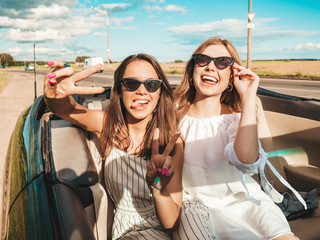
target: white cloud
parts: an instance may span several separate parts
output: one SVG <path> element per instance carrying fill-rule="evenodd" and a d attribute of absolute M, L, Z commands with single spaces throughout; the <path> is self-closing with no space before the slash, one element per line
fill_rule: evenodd
<path fill-rule="evenodd" d="M 168 5 L 163 8 L 167 11 L 171 11 L 180 12 L 184 14 L 186 11 L 185 7 L 183 7 L 176 5 Z"/>
<path fill-rule="evenodd" d="M 98 27 L 106 19 L 101 17 L 92 16 L 88 18 L 80 16 L 70 17 L 67 19 L 58 19 L 52 20 L 54 19 L 42 20 L 40 21 L 36 19 L 14 19 L 6 17 L 0 17 L 0 27 L 6 28 L 21 29 L 24 31 L 32 30 L 55 29 L 65 29 L 70 28 L 70 30 L 77 28 L 87 28 L 92 29 L 90 28 Z"/>
<path fill-rule="evenodd" d="M 69 49 L 63 48 L 60 49 L 56 48 L 49 48 L 41 47 L 37 47 L 36 50 L 36 55 L 45 55 L 50 54 L 48 55 L 65 56 L 72 55 L 76 52 L 74 51 Z"/>
<path fill-rule="evenodd" d="M 69 32 L 65 31 L 61 31 L 54 29 L 47 29 L 35 31 L 36 32 L 30 31 L 22 31 L 19 29 L 10 29 L 7 34 L 6 37 L 7 40 L 11 40 L 21 42 L 30 42 L 34 40 L 40 42 L 44 42 L 50 40 L 61 40 L 61 41 L 70 39 L 71 38 L 71 34 Z"/>
<path fill-rule="evenodd" d="M 104 9 L 107 9 L 108 13 L 113 12 L 122 12 L 127 10 L 127 8 L 131 6 L 131 4 L 125 3 L 116 3 L 114 4 L 103 4 L 100 6 Z M 101 13 L 103 13 L 103 9 L 102 11 L 99 7 L 99 9 L 95 9 Z"/>
<path fill-rule="evenodd" d="M 14 9 L 2 9 L 6 12 L 6 16 L 7 15 L 18 17 L 20 13 L 21 12 Z"/>
<path fill-rule="evenodd" d="M 202 38 L 202 39 L 206 37 L 206 35 L 212 36 L 221 35 L 225 37 L 236 34 L 237 35 L 243 35 L 244 30 L 248 27 L 246 25 L 247 21 L 245 20 L 231 19 L 227 19 L 225 20 L 212 22 L 202 23 L 200 24 L 196 23 L 179 26 L 171 27 L 167 29 L 171 33 L 176 36 L 180 36 L 184 37 L 193 36 L 193 37 L 197 36 Z"/>
<path fill-rule="evenodd" d="M 9 29 L 5 36 L 7 40 L 11 40 L 19 42 L 26 42 L 35 40 L 37 41 L 44 42 L 52 40 L 62 41 L 63 40 L 70 40 L 73 36 L 90 34 L 93 29 L 106 26 L 106 18 L 103 16 L 99 16 L 93 15 L 89 17 L 76 16 L 70 17 L 66 19 L 54 19 L 44 20 L 40 21 L 36 19 L 11 19 L 7 17 L 0 17 L 0 26 L 4 27 Z M 134 17 L 128 17 L 124 18 L 110 18 L 110 24 L 113 25 L 119 26 L 125 23 L 132 22 L 134 19 Z"/>
<path fill-rule="evenodd" d="M 105 32 L 96 32 L 92 35 L 99 36 L 105 36 L 108 34 Z"/>
<path fill-rule="evenodd" d="M 52 56 L 60 56 L 64 57 L 68 55 L 72 55 L 76 53 L 76 51 L 64 48 L 54 48 L 40 47 L 36 46 L 36 56 L 42 55 L 47 56 L 47 55 Z M 12 56 L 22 55 L 25 54 L 26 56 L 33 55 L 33 48 L 31 47 L 27 49 L 22 49 L 18 47 L 14 47 L 16 48 L 9 48 L 8 51 Z"/>
<path fill-rule="evenodd" d="M 162 11 L 162 8 L 159 6 L 154 6 L 153 5 L 152 10 L 161 11 Z"/>
<path fill-rule="evenodd" d="M 224 20 L 212 22 L 200 23 L 194 23 L 178 26 L 167 28 L 167 31 L 171 33 L 175 37 L 179 39 L 182 43 L 189 44 L 198 44 L 202 41 L 208 38 L 215 36 L 220 36 L 227 39 L 233 40 L 244 43 L 246 42 L 247 34 L 247 20 L 231 19 L 224 19 Z M 288 38 L 318 34 L 320 31 L 293 30 L 289 30 L 278 27 L 269 27 L 267 23 L 279 20 L 277 19 L 271 18 L 269 19 L 256 19 L 256 27 L 253 29 L 252 34 L 253 38 L 259 42 L 264 41 L 277 39 Z"/>
<path fill-rule="evenodd" d="M 8 52 L 12 55 L 15 56 L 20 54 L 24 52 L 23 51 L 21 48 L 17 47 L 13 48 L 8 48 Z"/>
<path fill-rule="evenodd" d="M 126 18 L 113 18 L 110 20 L 110 24 L 113 24 L 118 26 L 121 25 L 126 22 L 132 22 L 134 19 L 134 17 L 128 17 Z"/>
<path fill-rule="evenodd" d="M 102 4 L 102 8 L 103 7 L 107 9 L 121 8 L 124 9 L 128 6 L 130 6 L 130 4 L 124 3 L 116 3 L 114 4 Z"/>
<path fill-rule="evenodd" d="M 64 57 L 68 55 L 72 55 L 75 54 L 75 51 L 68 49 L 64 48 L 60 49 L 55 48 L 37 47 L 36 45 L 36 56 L 55 56 L 60 57 L 58 56 Z M 29 56 L 33 55 L 33 48 L 31 47 L 27 49 L 24 49 L 17 47 L 13 48 L 8 48 L 8 53 L 9 53 L 13 56 L 17 56 L 22 55 Z"/>
<path fill-rule="evenodd" d="M 25 29 L 27 30 L 41 28 L 45 27 L 44 21 L 39 21 L 32 19 L 27 19 L 11 18 L 4 16 L 0 16 L 0 27 L 8 28 Z"/>
<path fill-rule="evenodd" d="M 308 42 L 310 43 L 304 43 L 306 44 L 301 43 L 297 45 L 294 49 L 297 50 L 309 50 L 320 49 L 320 43 L 317 43 L 319 44 Z"/>
<path fill-rule="evenodd" d="M 147 10 L 148 12 L 155 11 L 162 11 L 163 9 L 159 6 L 144 6 L 143 8 Z"/>
<path fill-rule="evenodd" d="M 34 8 L 29 10 L 33 13 L 28 15 L 27 14 L 27 18 L 37 18 L 35 19 L 44 18 L 49 18 L 47 17 L 54 18 L 64 18 L 68 17 L 72 15 L 71 11 L 68 7 L 55 4 L 50 5 L 52 6 L 47 6 L 41 5 L 36 8 Z"/>

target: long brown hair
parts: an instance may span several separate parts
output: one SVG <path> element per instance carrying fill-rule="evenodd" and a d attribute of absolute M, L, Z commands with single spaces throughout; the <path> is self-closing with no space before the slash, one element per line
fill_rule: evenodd
<path fill-rule="evenodd" d="M 178 105 L 178 117 L 180 121 L 188 111 L 190 107 L 194 100 L 196 93 L 195 87 L 191 84 L 195 63 L 192 56 L 187 63 L 185 70 L 184 77 L 182 81 L 179 85 L 174 92 L 174 96 L 177 101 Z M 213 37 L 200 44 L 198 48 L 194 52 L 193 54 L 197 53 L 201 53 L 208 47 L 212 45 L 224 45 L 230 54 L 231 57 L 235 59 L 235 62 L 241 65 L 241 59 L 237 51 L 231 42 L 227 40 L 223 39 L 219 37 Z M 234 86 L 233 89 L 230 91 L 225 90 L 222 94 L 221 98 L 221 102 L 229 106 L 233 111 L 237 112 L 241 111 L 241 104 L 239 95 Z M 233 74 L 230 75 L 230 81 L 233 82 Z"/>
<path fill-rule="evenodd" d="M 114 83 L 112 93 L 109 104 L 105 111 L 106 115 L 104 120 L 103 129 L 100 138 L 100 144 L 104 154 L 103 158 L 105 159 L 110 153 L 113 147 L 117 148 L 126 152 L 130 146 L 132 140 L 129 133 L 125 119 L 126 110 L 120 97 L 122 92 L 121 80 L 128 65 L 132 62 L 138 60 L 143 60 L 150 63 L 156 71 L 159 79 L 163 80 L 160 96 L 158 103 L 152 114 L 152 119 L 148 122 L 141 147 L 142 149 L 140 155 L 150 160 L 151 154 L 153 134 L 156 127 L 159 127 L 160 133 L 159 140 L 160 152 L 162 152 L 172 136 L 177 130 L 178 123 L 174 106 L 173 95 L 172 89 L 159 63 L 150 55 L 140 53 L 136 55 L 131 55 L 124 60 L 115 71 L 114 76 Z"/>

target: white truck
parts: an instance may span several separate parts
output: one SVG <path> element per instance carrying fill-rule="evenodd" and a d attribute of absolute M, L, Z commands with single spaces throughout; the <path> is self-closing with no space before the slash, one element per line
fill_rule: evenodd
<path fill-rule="evenodd" d="M 93 66 L 97 64 L 102 64 L 102 68 L 101 68 L 100 72 L 103 72 L 104 68 L 103 66 L 104 66 L 103 58 L 101 57 L 90 57 L 92 58 L 87 58 L 85 59 L 83 69 L 86 69 Z"/>

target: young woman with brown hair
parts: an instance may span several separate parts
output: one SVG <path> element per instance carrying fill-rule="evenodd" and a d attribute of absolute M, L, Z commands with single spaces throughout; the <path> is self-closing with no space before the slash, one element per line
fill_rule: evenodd
<path fill-rule="evenodd" d="M 75 83 L 87 77 L 101 69 L 100 65 L 96 66 L 73 75 L 73 68 L 63 68 L 63 62 L 49 62 L 50 66 L 54 67 L 45 78 L 45 99 L 50 110 L 58 116 L 88 131 L 94 132 L 99 138 L 101 147 L 104 153 L 105 168 L 104 173 L 106 189 L 115 206 L 115 212 L 112 230 L 112 239 L 121 238 L 170 239 L 171 232 L 175 230 L 179 224 L 182 201 L 182 187 L 183 145 L 178 133 L 177 120 L 173 102 L 171 87 L 157 61 L 146 53 L 128 56 L 115 71 L 112 95 L 108 106 L 105 111 L 95 110 L 90 110 L 80 105 L 72 98 L 71 94 L 91 94 L 103 92 L 105 90 L 99 87 L 91 88 L 75 86 Z"/>
<path fill-rule="evenodd" d="M 234 46 L 228 41 L 215 36 L 203 42 L 195 51 L 187 64 L 184 79 L 174 92 L 177 100 L 181 134 L 185 141 L 183 179 L 183 187 L 185 191 L 184 201 L 180 227 L 175 235 L 177 239 L 245 239 L 295 239 L 284 215 L 280 209 L 266 193 L 262 191 L 259 184 L 251 177 L 250 173 L 261 171 L 267 162 L 267 156 L 258 141 L 256 111 L 256 94 L 259 82 L 259 77 L 249 69 L 245 69 L 241 64 L 241 59 Z M 267 181 L 265 181 L 265 188 L 271 196 L 276 198 L 279 196 Z"/>

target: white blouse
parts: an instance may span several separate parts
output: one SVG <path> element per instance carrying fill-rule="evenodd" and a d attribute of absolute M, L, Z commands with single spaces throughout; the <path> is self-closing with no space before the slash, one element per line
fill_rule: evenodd
<path fill-rule="evenodd" d="M 185 141 L 185 148 L 184 173 L 193 172 L 197 172 L 197 176 L 191 173 L 183 175 L 188 176 L 184 180 L 184 189 L 189 188 L 189 191 L 196 187 L 197 194 L 203 196 L 202 190 L 207 193 L 209 187 L 211 192 L 213 191 L 218 198 L 227 197 L 232 201 L 234 195 L 238 193 L 245 193 L 247 196 L 256 191 L 260 190 L 260 186 L 248 175 L 254 173 L 259 173 L 264 191 L 269 195 L 274 202 L 282 202 L 283 196 L 274 189 L 267 179 L 264 173 L 265 164 L 267 164 L 284 185 L 294 192 L 306 209 L 306 204 L 300 195 L 276 170 L 267 159 L 268 155 L 264 151 L 259 141 L 259 159 L 253 164 L 245 164 L 239 161 L 233 147 L 235 137 L 238 129 L 241 113 L 235 113 L 233 114 L 228 114 L 202 119 L 194 118 L 186 115 L 182 120 L 180 126 L 182 135 Z M 225 198 L 222 205 L 228 204 Z M 189 176 L 196 176 L 194 179 Z M 215 208 L 217 206 L 215 201 Z"/>
<path fill-rule="evenodd" d="M 183 187 L 185 191 L 185 196 L 191 196 L 197 199 L 203 204 L 208 207 L 211 227 L 216 239 L 271 239 L 291 232 L 289 225 L 284 215 L 274 202 L 281 202 L 283 198 L 281 194 L 276 191 L 268 181 L 264 173 L 265 164 L 268 164 L 279 179 L 296 194 L 306 208 L 306 204 L 300 195 L 281 176 L 273 167 L 267 158 L 267 155 L 262 148 L 259 141 L 259 159 L 253 164 L 245 164 L 239 161 L 234 150 L 234 141 L 238 129 L 241 113 L 234 113 L 203 119 L 199 119 L 188 116 L 184 117 L 180 124 L 181 133 L 185 141 L 183 179 Z M 264 191 L 262 191 L 260 185 L 249 175 L 252 173 L 259 173 Z M 185 214 L 182 214 L 182 222 L 187 223 L 183 219 Z"/>

